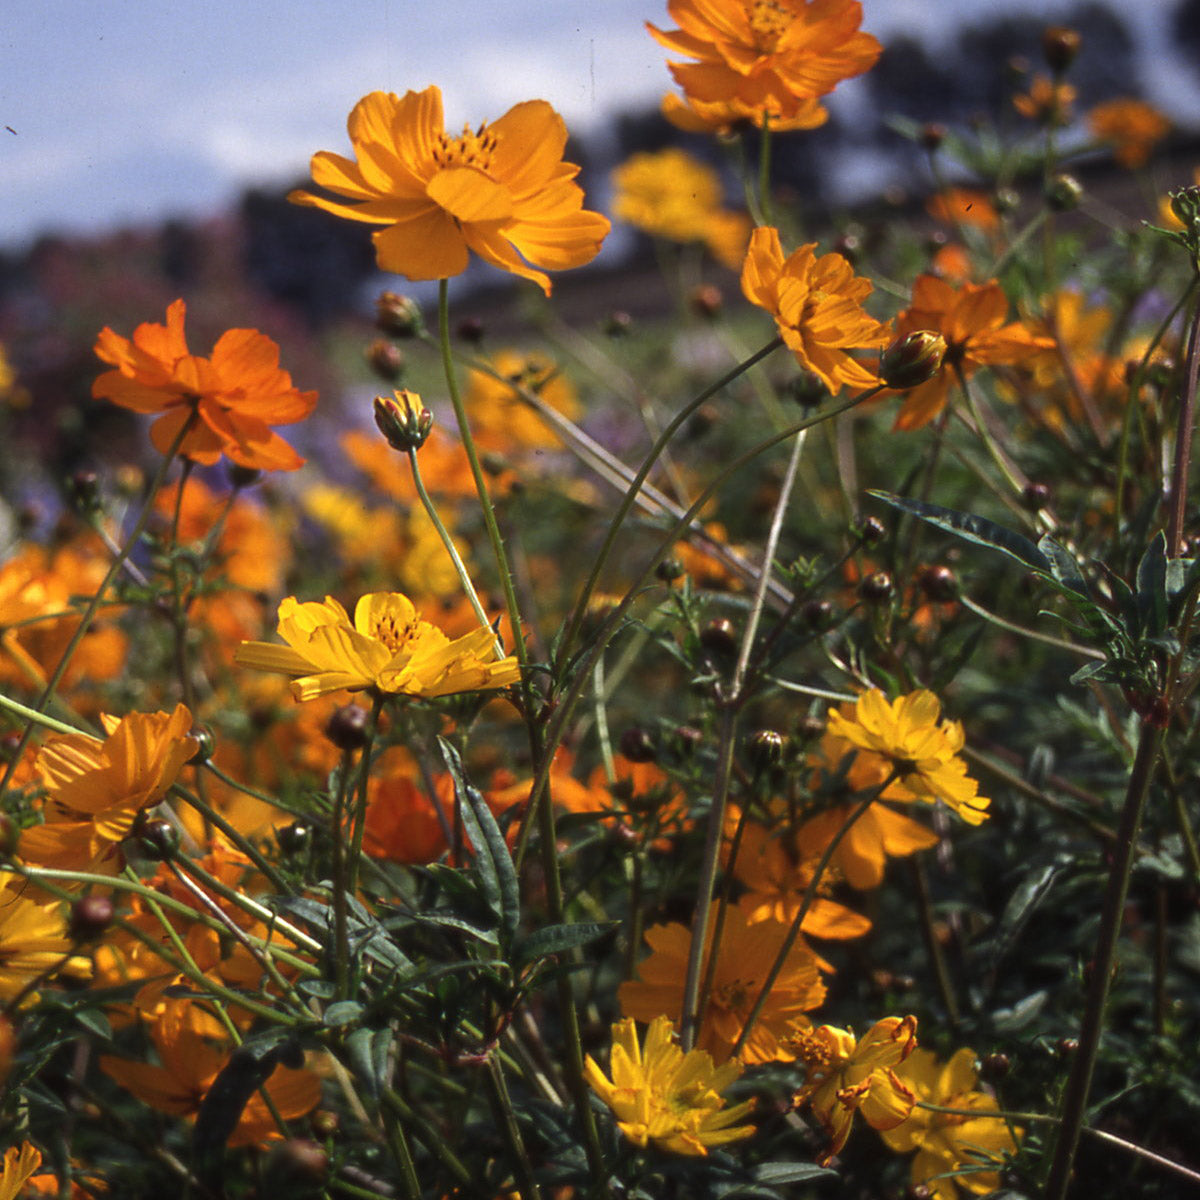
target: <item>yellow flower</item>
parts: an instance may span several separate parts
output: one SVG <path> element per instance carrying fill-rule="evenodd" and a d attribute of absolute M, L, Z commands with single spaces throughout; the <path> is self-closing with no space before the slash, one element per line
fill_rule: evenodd
<path fill-rule="evenodd" d="M 376 91 L 363 98 L 350 113 L 347 130 L 358 161 L 323 150 L 312 157 L 313 183 L 348 199 L 345 203 L 304 191 L 291 192 L 291 202 L 317 207 L 345 218 L 382 226 L 373 236 L 379 268 L 417 280 L 445 279 L 466 271 L 470 251 L 495 266 L 537 283 L 549 295 L 549 278 L 537 267 L 555 270 L 580 266 L 594 259 L 610 227 L 606 217 L 583 209 L 583 192 L 574 180 L 580 168 L 561 159 L 568 135 L 561 118 L 546 101 L 536 100 L 518 104 L 496 121 L 455 137 L 444 131 L 440 89 L 434 86 L 402 96 Z"/>
<path fill-rule="evenodd" d="M 384 693 L 430 698 L 463 692 L 504 688 L 520 680 L 519 664 L 514 657 L 493 660 L 494 634 L 482 626 L 453 641 L 440 629 L 421 618 L 411 601 L 401 593 L 365 594 L 356 604 L 353 624 L 342 605 L 328 595 L 324 602 L 301 603 L 289 596 L 279 606 L 277 631 L 288 645 L 246 641 L 239 647 L 234 660 L 241 665 L 296 676 L 291 687 L 297 700 L 309 700 L 333 691 L 371 688 Z"/>
<path fill-rule="evenodd" d="M 815 256 L 816 243 L 803 246 L 784 259 L 778 231 L 770 226 L 754 229 L 742 273 L 742 290 L 748 300 L 774 315 L 781 336 L 800 364 L 819 377 L 834 396 L 845 386 L 862 389 L 878 384 L 878 377 L 846 352 L 851 348 L 883 347 L 891 338 L 889 326 L 874 320 L 863 311 L 861 303 L 873 288 L 866 278 L 855 277 L 848 261 L 837 253 Z"/>
<path fill-rule="evenodd" d="M 736 100 L 720 102 L 704 102 L 689 96 L 680 97 L 674 93 L 667 93 L 661 103 L 662 114 L 672 124 L 685 132 L 704 133 L 727 133 L 743 122 L 762 127 L 765 112 L 760 108 L 755 109 Z M 767 112 L 771 132 L 788 132 L 817 128 L 828 121 L 828 111 L 816 98 L 799 100 L 796 113 L 788 118 Z"/>
<path fill-rule="evenodd" d="M 0 1200 L 14 1200 L 20 1193 L 25 1183 L 41 1165 L 42 1159 L 40 1151 L 30 1143 L 24 1141 L 20 1147 L 14 1146 L 5 1151 L 0 1172 Z"/>
<path fill-rule="evenodd" d="M 940 800 L 969 824 L 981 824 L 991 801 L 977 794 L 977 783 L 966 775 L 966 765 L 959 756 L 965 740 L 960 722 L 940 720 L 940 703 L 934 694 L 923 689 L 889 702 L 879 689 L 870 689 L 854 703 L 829 713 L 829 730 L 835 735 L 845 738 L 855 746 L 887 757 L 899 777 L 886 793 L 889 800 L 933 802 Z"/>
<path fill-rule="evenodd" d="M 744 911 L 728 908 L 713 971 L 712 990 L 706 999 L 696 1046 L 711 1053 L 718 1063 L 728 1060 L 790 928 L 772 918 L 750 924 Z M 820 1006 L 826 994 L 820 974 L 817 957 L 801 938 L 795 942 L 739 1057 L 748 1064 L 790 1060 L 793 1056 L 785 1047 L 786 1040 L 807 1023 L 805 1013 Z M 639 979 L 622 983 L 618 993 L 623 1014 L 646 1022 L 663 1013 L 682 1017 L 686 966 L 692 938 L 691 931 L 679 923 L 651 927 L 644 935 L 653 952 L 638 965 Z M 708 943 L 700 976 L 707 977 L 716 917 L 715 904 L 708 925 Z"/>
<path fill-rule="evenodd" d="M 60 902 L 32 898 L 24 893 L 22 882 L 10 881 L 0 887 L 0 1002 L 11 1002 L 36 980 L 55 971 L 66 963 L 73 944 L 66 935 L 66 922 Z"/>
<path fill-rule="evenodd" d="M 574 385 L 552 360 L 537 352 L 526 353 L 512 349 L 503 349 L 494 354 L 488 362 L 491 372 L 473 367 L 469 373 L 465 403 L 478 446 L 504 455 L 515 451 L 557 448 L 562 441 L 540 414 L 521 398 L 518 387 L 535 394 L 548 406 L 573 422 L 579 418 L 581 408 Z"/>
<path fill-rule="evenodd" d="M 1149 103 L 1129 98 L 1121 98 L 1095 106 L 1088 114 L 1088 126 L 1094 136 L 1101 141 L 1112 144 L 1115 161 L 1123 166 L 1132 169 L 1142 166 L 1147 160 L 1154 145 L 1166 135 L 1170 127 L 1167 118 Z"/>
<path fill-rule="evenodd" d="M 674 1043 L 672 1021 L 661 1014 L 650 1023 L 643 1051 L 638 1042 L 634 1021 L 628 1018 L 612 1025 L 611 1082 L 589 1054 L 584 1071 L 590 1086 L 612 1110 L 623 1133 L 640 1148 L 652 1142 L 661 1149 L 689 1156 L 706 1155 L 709 1146 L 719 1146 L 753 1136 L 754 1126 L 735 1124 L 753 1110 L 753 1099 L 727 1108 L 721 1092 L 741 1074 L 741 1064 L 733 1060 L 716 1069 L 710 1055 L 695 1049 L 686 1054 Z"/>
<path fill-rule="evenodd" d="M 734 270 L 741 264 L 750 230 L 748 217 L 724 209 L 720 178 L 714 169 L 679 148 L 669 148 L 658 152 L 635 154 L 612 172 L 612 181 L 615 189 L 612 210 L 615 217 L 653 236 L 681 242 L 703 241 L 717 259 Z"/>
<path fill-rule="evenodd" d="M 681 28 L 664 32 L 647 23 L 649 32 L 662 46 L 695 62 L 669 64 L 672 75 L 691 103 L 727 106 L 750 117 L 766 115 L 772 127 L 782 128 L 799 113 L 811 112 L 811 101 L 832 91 L 841 80 L 861 74 L 873 66 L 882 49 L 874 37 L 859 31 L 863 7 L 854 0 L 668 0 L 668 12 Z"/>
<path fill-rule="evenodd" d="M 930 1050 L 918 1050 L 895 1069 L 899 1078 L 915 1095 L 917 1103 L 904 1123 L 880 1133 L 890 1148 L 900 1154 L 918 1149 L 910 1171 L 913 1184 L 926 1184 L 935 1200 L 958 1200 L 957 1185 L 981 1196 L 994 1190 L 1001 1184 L 997 1171 L 976 1169 L 982 1164 L 999 1165 L 1004 1156 L 1016 1152 L 1022 1129 L 1011 1129 L 998 1113 L 993 1097 L 976 1089 L 978 1078 L 974 1067 L 975 1053 L 963 1047 L 945 1064 L 940 1064 Z M 975 1116 L 936 1112 L 920 1107 L 923 1102 L 949 1108 L 979 1110 Z"/>
<path fill-rule="evenodd" d="M 903 1123 L 912 1111 L 916 1096 L 899 1078 L 895 1069 L 916 1047 L 916 1017 L 888 1017 L 876 1023 L 859 1042 L 851 1032 L 825 1025 L 801 1034 L 792 1043 L 798 1060 L 807 1068 L 806 1082 L 793 1099 L 797 1105 L 807 1103 L 830 1136 L 830 1144 L 818 1162 L 828 1163 L 845 1145 L 856 1110 L 875 1130 L 889 1130 Z"/>
<path fill-rule="evenodd" d="M 44 824 L 25 829 L 18 844 L 20 857 L 33 865 L 116 874 L 124 866 L 117 847 L 130 833 L 141 812 L 159 803 L 173 784 L 183 766 L 195 753 L 199 743 L 188 734 L 194 723 L 191 712 L 180 703 L 172 713 L 132 713 L 119 720 L 106 715 L 101 718 L 108 736 L 103 741 L 80 733 L 50 738 L 39 752 L 35 766 L 48 795 L 43 807 Z"/>
<path fill-rule="evenodd" d="M 1020 114 L 1043 125 L 1060 126 L 1068 124 L 1071 119 L 1071 108 L 1078 94 L 1073 86 L 1064 82 L 1051 80 L 1047 75 L 1038 74 L 1032 81 L 1028 92 L 1013 96 L 1013 105 Z"/>

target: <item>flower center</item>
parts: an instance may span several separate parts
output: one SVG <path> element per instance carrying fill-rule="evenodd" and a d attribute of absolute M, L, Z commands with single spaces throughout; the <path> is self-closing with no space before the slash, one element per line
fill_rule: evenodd
<path fill-rule="evenodd" d="M 749 1004 L 757 995 L 758 988 L 754 981 L 736 979 L 720 985 L 716 988 L 713 1000 L 717 1006 L 731 1012 L 741 1012 L 748 1008 Z"/>
<path fill-rule="evenodd" d="M 370 635 L 385 646 L 391 654 L 395 655 L 411 640 L 417 629 L 419 618 L 415 617 L 409 622 L 401 624 L 393 613 L 387 613 L 377 619 Z"/>
<path fill-rule="evenodd" d="M 442 169 L 461 166 L 472 167 L 487 173 L 497 144 L 496 134 L 482 123 L 477 130 L 473 131 L 465 125 L 461 136 L 454 138 L 443 131 L 439 133 L 432 154 L 435 163 Z"/>
<path fill-rule="evenodd" d="M 795 14 L 784 4 L 776 0 L 753 0 L 746 10 L 756 49 L 765 54 L 774 53 L 783 35 L 795 18 Z"/>

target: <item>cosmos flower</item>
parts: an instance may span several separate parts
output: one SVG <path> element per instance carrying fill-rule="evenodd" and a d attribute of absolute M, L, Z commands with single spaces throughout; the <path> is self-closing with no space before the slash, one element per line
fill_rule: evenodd
<path fill-rule="evenodd" d="M 753 1136 L 754 1126 L 736 1124 L 753 1110 L 753 1099 L 727 1108 L 721 1092 L 741 1074 L 741 1064 L 732 1060 L 717 1069 L 708 1053 L 694 1049 L 685 1054 L 673 1040 L 673 1025 L 668 1017 L 661 1015 L 651 1021 L 643 1048 L 639 1045 L 634 1021 L 628 1018 L 612 1025 L 611 1080 L 607 1078 L 589 1054 L 583 1070 L 590 1086 L 612 1110 L 624 1135 L 643 1149 L 651 1141 L 660 1149 L 691 1156 L 706 1155 L 710 1146 L 719 1146 Z"/>
<path fill-rule="evenodd" d="M 471 252 L 494 266 L 535 282 L 549 295 L 551 282 L 541 269 L 558 270 L 581 266 L 594 258 L 610 228 L 607 218 L 583 208 L 583 191 L 574 181 L 580 168 L 561 159 L 568 135 L 562 119 L 546 101 L 536 100 L 518 104 L 496 121 L 454 136 L 444 131 L 441 91 L 434 86 L 402 96 L 376 91 L 360 100 L 348 118 L 348 132 L 357 161 L 323 150 L 311 158 L 313 183 L 344 198 L 345 202 L 298 189 L 288 197 L 294 203 L 316 207 L 348 219 L 381 226 L 373 236 L 379 268 L 417 280 L 447 279 L 466 270 Z"/>
<path fill-rule="evenodd" d="M 977 794 L 977 783 L 966 774 L 966 765 L 959 756 L 965 740 L 960 722 L 940 720 L 940 702 L 932 692 L 922 689 L 889 702 L 880 690 L 873 688 L 862 694 L 856 702 L 829 713 L 829 731 L 860 748 L 885 757 L 898 776 L 886 794 L 892 800 L 942 801 L 968 824 L 979 824 L 986 819 L 989 800 Z"/>
<path fill-rule="evenodd" d="M 519 664 L 512 655 L 496 662 L 493 652 L 496 635 L 482 626 L 452 641 L 442 630 L 421 618 L 411 601 L 404 594 L 379 592 L 362 596 L 356 605 L 353 623 L 341 604 L 329 596 L 322 602 L 301 603 L 289 596 L 279 606 L 277 631 L 288 645 L 245 641 L 234 656 L 239 665 L 296 676 L 291 688 L 297 700 L 308 700 L 332 691 L 373 688 L 382 693 L 431 698 L 462 692 L 499 689 L 519 681 Z"/>
<path fill-rule="evenodd" d="M 1120 98 L 1095 106 L 1087 115 L 1088 128 L 1097 139 L 1112 146 L 1114 157 L 1119 164 L 1131 170 L 1145 164 L 1155 144 L 1165 137 L 1170 127 L 1168 119 L 1153 106 L 1143 101 L 1129 98 Z"/>
<path fill-rule="evenodd" d="M 716 959 L 711 992 L 703 1001 L 704 1013 L 696 1042 L 698 1048 L 708 1051 L 719 1064 L 729 1059 L 790 928 L 772 918 L 751 924 L 739 908 L 726 909 L 724 928 Z M 804 1014 L 820 1005 L 826 995 L 815 955 L 802 939 L 796 940 L 739 1057 L 748 1064 L 792 1059 L 783 1042 L 808 1022 Z M 685 973 L 693 933 L 686 926 L 675 923 L 650 927 L 644 937 L 653 952 L 638 964 L 639 979 L 621 984 L 619 1000 L 623 1014 L 646 1022 L 663 1013 L 682 1020 Z M 707 926 L 710 947 L 717 919 L 714 911 Z M 700 977 L 708 976 L 707 952 Z"/>
<path fill-rule="evenodd" d="M 93 384 L 93 396 L 143 414 L 162 413 L 150 430 L 152 443 L 165 454 L 189 419 L 196 418 L 179 447 L 179 454 L 205 466 L 216 463 L 223 454 L 238 465 L 263 470 L 295 470 L 305 461 L 269 427 L 296 423 L 311 414 L 318 398 L 316 391 L 300 392 L 279 365 L 279 347 L 271 339 L 254 329 L 232 329 L 221 335 L 208 358 L 189 353 L 184 330 L 186 307 L 182 298 L 169 305 L 166 325 L 142 323 L 128 340 L 105 327 L 93 347 L 98 358 L 116 368 L 101 375 Z"/>
<path fill-rule="evenodd" d="M 887 1017 L 874 1025 L 859 1041 L 852 1032 L 824 1025 L 800 1034 L 792 1044 L 798 1060 L 806 1069 L 806 1081 L 794 1098 L 797 1105 L 807 1103 L 830 1136 L 830 1145 L 818 1161 L 828 1163 L 846 1143 L 856 1111 L 876 1130 L 890 1130 L 901 1124 L 913 1110 L 915 1096 L 897 1074 L 896 1068 L 916 1047 L 916 1018 Z"/>
<path fill-rule="evenodd" d="M 802 367 L 817 375 L 834 396 L 845 386 L 864 390 L 879 383 L 877 376 L 847 353 L 851 348 L 881 348 L 892 339 L 889 326 L 870 317 L 860 306 L 873 289 L 869 280 L 854 276 L 852 266 L 842 255 L 834 253 L 816 257 L 816 243 L 802 246 L 785 259 L 777 229 L 769 226 L 754 229 L 742 273 L 742 290 L 748 300 L 773 314 L 781 336 Z"/>
<path fill-rule="evenodd" d="M 23 1142 L 19 1147 L 13 1146 L 6 1150 L 0 1163 L 0 1200 L 13 1200 L 20 1195 L 26 1182 L 40 1167 L 42 1160 L 41 1152 L 29 1142 Z"/>
<path fill-rule="evenodd" d="M 882 50 L 873 36 L 860 31 L 862 4 L 847 0 L 668 0 L 668 12 L 680 28 L 664 31 L 647 23 L 648 32 L 667 50 L 693 61 L 669 63 L 672 75 L 691 103 L 702 105 L 724 105 L 749 117 L 765 114 L 771 125 L 781 127 L 801 113 L 811 113 L 811 101 L 832 91 L 842 81 L 871 69 Z"/>
<path fill-rule="evenodd" d="M 917 1102 L 904 1122 L 880 1133 L 891 1150 L 902 1153 L 918 1150 L 911 1167 L 912 1184 L 924 1184 L 936 1200 L 958 1200 L 960 1187 L 980 1196 L 991 1192 L 1001 1185 L 998 1170 L 979 1169 L 989 1164 L 999 1166 L 1007 1155 L 1015 1153 L 1023 1130 L 1011 1127 L 999 1114 L 993 1097 L 978 1089 L 974 1050 L 962 1048 L 944 1065 L 930 1050 L 918 1049 L 894 1069 L 902 1084 L 913 1093 Z M 974 1116 L 931 1111 L 920 1104 L 931 1104 L 948 1108 L 978 1110 Z"/>
<path fill-rule="evenodd" d="M 132 713 L 122 718 L 101 717 L 107 736 L 103 741 L 81 733 L 50 737 L 38 754 L 35 768 L 48 794 L 42 808 L 44 823 L 27 828 L 21 835 L 18 854 L 27 862 L 41 866 L 115 874 L 125 865 L 116 847 L 130 834 L 141 812 L 161 802 L 187 761 L 195 754 L 199 743 L 188 734 L 194 723 L 191 712 L 180 703 L 172 713 Z"/>
<path fill-rule="evenodd" d="M 59 901 L 48 902 L 25 894 L 22 883 L 9 879 L 0 889 L 0 1002 L 8 1003 L 24 992 L 32 983 L 66 965 L 73 944 L 66 933 L 66 919 Z"/>

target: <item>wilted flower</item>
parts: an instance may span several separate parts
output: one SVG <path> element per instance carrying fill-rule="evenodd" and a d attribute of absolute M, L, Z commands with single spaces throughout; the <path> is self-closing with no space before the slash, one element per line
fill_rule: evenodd
<path fill-rule="evenodd" d="M 854 276 L 852 266 L 840 253 L 815 256 L 816 243 L 802 246 L 785 259 L 777 230 L 769 226 L 754 229 L 742 273 L 742 289 L 748 300 L 774 315 L 781 337 L 803 367 L 815 374 L 834 396 L 845 386 L 864 389 L 880 383 L 876 376 L 847 352 L 853 348 L 878 348 L 890 341 L 890 326 L 872 319 L 860 305 L 873 289 L 870 280 Z"/>
<path fill-rule="evenodd" d="M 850 1031 L 824 1025 L 799 1034 L 790 1045 L 806 1072 L 805 1083 L 793 1100 L 798 1105 L 807 1103 L 830 1136 L 830 1144 L 818 1161 L 826 1163 L 840 1151 L 848 1138 L 855 1112 L 859 1112 L 871 1127 L 881 1131 L 896 1128 L 911 1114 L 915 1100 L 914 1093 L 900 1080 L 895 1069 L 916 1047 L 916 1017 L 888 1017 L 876 1023 L 859 1042 Z"/>
<path fill-rule="evenodd" d="M 639 1046 L 634 1021 L 628 1018 L 612 1025 L 611 1080 L 605 1076 L 591 1056 L 587 1057 L 584 1070 L 588 1083 L 614 1114 L 623 1133 L 640 1148 L 652 1142 L 661 1149 L 690 1156 L 706 1155 L 709 1147 L 725 1145 L 754 1135 L 754 1126 L 736 1124 L 754 1109 L 753 1099 L 727 1108 L 721 1092 L 741 1074 L 741 1064 L 733 1060 L 715 1068 L 709 1053 L 694 1049 L 685 1054 L 674 1042 L 672 1021 L 662 1014 L 651 1021 L 643 1048 Z"/>
<path fill-rule="evenodd" d="M 503 688 L 520 681 L 518 660 L 510 656 L 498 661 L 494 658 L 495 634 L 482 626 L 452 641 L 442 630 L 421 618 L 411 601 L 401 593 L 365 594 L 356 604 L 353 624 L 342 605 L 330 596 L 323 602 L 302 603 L 289 596 L 279 606 L 277 631 L 288 645 L 244 641 L 234 657 L 239 665 L 296 676 L 291 688 L 297 700 L 308 700 L 332 691 L 373 688 L 382 693 L 432 698 L 456 693 Z"/>
<path fill-rule="evenodd" d="M 316 391 L 300 392 L 279 365 L 279 348 L 271 339 L 254 329 L 231 329 L 219 337 L 209 358 L 189 354 L 184 331 L 186 305 L 181 298 L 167 308 L 167 325 L 142 323 L 128 340 L 106 327 L 98 336 L 94 349 L 99 358 L 117 369 L 102 374 L 93 384 L 92 395 L 143 414 L 163 413 L 150 429 L 151 440 L 159 451 L 165 454 L 190 418 L 195 420 L 179 447 L 179 454 L 208 466 L 224 455 L 241 466 L 265 470 L 294 470 L 306 461 L 269 427 L 295 423 L 310 415 L 317 401 Z"/>
<path fill-rule="evenodd" d="M 978 784 L 966 774 L 966 765 L 959 756 L 965 740 L 960 722 L 940 720 L 940 702 L 932 692 L 922 689 L 889 702 L 879 689 L 873 688 L 863 693 L 856 702 L 829 713 L 829 731 L 858 747 L 887 758 L 897 777 L 886 793 L 890 800 L 942 801 L 969 824 L 980 824 L 986 819 L 989 800 L 977 794 Z"/>
<path fill-rule="evenodd" d="M 546 101 L 536 100 L 517 104 L 497 121 L 453 136 L 444 131 L 441 90 L 434 86 L 402 96 L 375 91 L 358 102 L 348 118 L 348 133 L 358 162 L 327 151 L 318 152 L 310 162 L 314 183 L 347 199 L 345 203 L 298 189 L 288 197 L 295 203 L 317 207 L 342 217 L 383 227 L 373 235 L 379 268 L 417 280 L 446 279 L 466 271 L 471 251 L 496 267 L 536 282 L 549 295 L 551 282 L 540 268 L 559 270 L 583 265 L 595 257 L 610 227 L 606 217 L 583 209 L 583 192 L 574 180 L 580 168 L 561 159 L 568 135 L 561 118 Z"/>
<path fill-rule="evenodd" d="M 724 105 L 761 125 L 764 114 L 774 128 L 811 109 L 811 101 L 832 91 L 842 80 L 861 74 L 873 66 L 882 49 L 874 37 L 860 31 L 862 4 L 847 0 L 668 0 L 668 12 L 681 28 L 665 31 L 648 24 L 649 33 L 666 49 L 695 61 L 669 64 L 672 75 L 693 105 Z"/>
<path fill-rule="evenodd" d="M 1096 106 L 1088 112 L 1087 120 L 1090 131 L 1099 140 L 1112 145 L 1114 157 L 1119 164 L 1130 169 L 1145 165 L 1155 144 L 1165 137 L 1170 127 L 1168 119 L 1158 110 L 1144 101 L 1128 98 L 1120 98 Z"/>

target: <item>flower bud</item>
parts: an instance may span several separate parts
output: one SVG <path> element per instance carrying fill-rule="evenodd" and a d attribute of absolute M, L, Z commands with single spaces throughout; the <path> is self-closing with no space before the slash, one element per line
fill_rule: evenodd
<path fill-rule="evenodd" d="M 261 469 L 244 466 L 240 464 L 231 463 L 227 471 L 228 477 L 233 488 L 239 490 L 252 486 L 261 480 L 263 473 Z"/>
<path fill-rule="evenodd" d="M 358 705 L 351 703 L 337 708 L 328 719 L 324 731 L 327 738 L 340 750 L 347 753 L 362 749 L 366 743 L 367 733 L 368 712 Z"/>
<path fill-rule="evenodd" d="M 1038 512 L 1044 509 L 1050 501 L 1051 495 L 1050 488 L 1043 483 L 1031 482 L 1023 489 L 1022 496 L 1023 504 L 1032 512 Z"/>
<path fill-rule="evenodd" d="M 885 539 L 887 535 L 887 530 L 880 518 L 869 516 L 863 519 L 858 529 L 858 535 L 863 543 L 871 545 L 877 544 Z"/>
<path fill-rule="evenodd" d="M 737 634 L 733 623 L 726 618 L 718 618 L 711 621 L 701 630 L 700 641 L 703 647 L 712 654 L 733 656 L 737 649 Z"/>
<path fill-rule="evenodd" d="M 80 469 L 73 473 L 68 481 L 69 497 L 76 510 L 82 513 L 92 513 L 98 511 L 101 507 L 98 476 L 94 470 Z"/>
<path fill-rule="evenodd" d="M 382 332 L 390 336 L 404 338 L 416 336 L 423 332 L 424 325 L 419 306 L 412 298 L 389 291 L 383 291 L 376 301 L 376 326 Z"/>
<path fill-rule="evenodd" d="M 386 383 L 398 383 L 405 369 L 406 363 L 404 354 L 394 343 L 383 338 L 379 338 L 373 341 L 367 349 L 365 355 L 367 363 L 375 374 Z"/>
<path fill-rule="evenodd" d="M 888 387 L 898 390 L 912 388 L 933 378 L 941 368 L 947 349 L 947 343 L 941 334 L 928 330 L 919 330 L 894 340 L 883 352 L 880 360 L 879 375 Z"/>
<path fill-rule="evenodd" d="M 1189 186 L 1168 193 L 1171 211 L 1180 222 L 1188 229 L 1195 227 L 1200 219 L 1200 186 Z"/>
<path fill-rule="evenodd" d="M 930 122 L 924 125 L 920 133 L 920 140 L 925 149 L 931 153 L 937 150 L 941 145 L 948 133 L 947 127 L 943 124 Z"/>
<path fill-rule="evenodd" d="M 720 314 L 723 304 L 723 296 L 721 290 L 714 285 L 704 284 L 693 288 L 688 297 L 689 308 L 698 316 L 711 320 L 715 318 Z"/>
<path fill-rule="evenodd" d="M 106 931 L 113 921 L 115 910 L 114 902 L 107 896 L 92 895 L 79 898 L 72 906 L 68 928 L 69 935 L 76 941 L 84 942 L 96 940 Z"/>
<path fill-rule="evenodd" d="M 673 556 L 668 556 L 655 567 L 655 575 L 658 580 L 664 583 L 670 583 L 684 575 L 684 568 L 679 559 Z"/>
<path fill-rule="evenodd" d="M 1004 1053 L 997 1052 L 986 1055 L 980 1062 L 980 1077 L 986 1082 L 994 1084 L 1004 1079 L 1009 1073 L 1011 1064 L 1008 1056 Z"/>
<path fill-rule="evenodd" d="M 395 390 L 392 397 L 377 396 L 374 401 L 374 417 L 377 425 L 384 437 L 393 448 L 403 452 L 419 449 L 428 437 L 433 424 L 433 415 L 424 405 L 417 393 L 406 390 Z"/>
<path fill-rule="evenodd" d="M 993 206 L 998 214 L 1004 215 L 1015 211 L 1020 206 L 1020 195 L 1014 189 L 1005 187 L 997 190 L 992 197 Z"/>
<path fill-rule="evenodd" d="M 876 571 L 864 578 L 859 584 L 858 593 L 863 600 L 869 603 L 881 603 L 890 599 L 894 590 L 892 578 L 886 571 Z"/>
<path fill-rule="evenodd" d="M 215 735 L 209 726 L 197 722 L 188 731 L 188 736 L 197 742 L 197 748 L 194 754 L 187 761 L 188 765 L 198 765 L 208 762 L 212 755 L 215 745 Z"/>
<path fill-rule="evenodd" d="M 625 730 L 620 739 L 619 744 L 621 754 L 632 763 L 644 763 L 653 762 L 657 756 L 657 752 L 654 740 L 646 730 L 638 726 L 634 726 Z"/>
<path fill-rule="evenodd" d="M 459 323 L 456 331 L 459 339 L 472 345 L 478 345 L 482 342 L 485 332 L 485 327 L 481 319 L 477 317 L 471 316 L 462 319 Z"/>
<path fill-rule="evenodd" d="M 603 331 L 609 338 L 616 339 L 622 337 L 629 333 L 633 325 L 633 318 L 629 313 L 623 310 L 613 310 L 606 319 L 603 325 Z"/>
<path fill-rule="evenodd" d="M 1074 60 L 1080 48 L 1081 38 L 1078 31 L 1065 26 L 1050 26 L 1045 29 L 1042 39 L 1042 47 L 1043 55 L 1048 66 L 1054 73 L 1060 75 L 1068 69 Z"/>
<path fill-rule="evenodd" d="M 918 582 L 921 590 L 928 599 L 936 603 L 948 603 L 957 599 L 959 594 L 958 582 L 953 570 L 943 565 L 928 566 L 920 573 Z"/>
<path fill-rule="evenodd" d="M 168 820 L 161 818 L 154 818 L 143 821 L 134 831 L 140 842 L 140 848 L 146 857 L 154 861 L 166 861 L 175 856 L 180 845 L 180 835 L 178 829 Z"/>
<path fill-rule="evenodd" d="M 768 729 L 755 731 L 747 740 L 746 747 L 753 764 L 762 769 L 778 766 L 782 763 L 788 740 L 779 731 Z"/>
<path fill-rule="evenodd" d="M 801 618 L 810 629 L 817 632 L 822 632 L 832 627 L 835 618 L 832 605 L 828 600 L 810 599 L 804 603 L 800 611 Z"/>
<path fill-rule="evenodd" d="M 276 841 L 283 853 L 290 856 L 298 854 L 305 850 L 311 839 L 312 829 L 305 821 L 295 821 L 288 825 L 277 828 L 275 832 Z"/>
<path fill-rule="evenodd" d="M 1055 175 L 1048 181 L 1045 191 L 1045 197 L 1048 205 L 1054 212 L 1067 212 L 1077 208 L 1085 190 L 1073 175 L 1061 173 Z"/>

